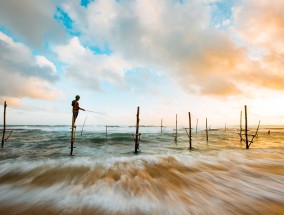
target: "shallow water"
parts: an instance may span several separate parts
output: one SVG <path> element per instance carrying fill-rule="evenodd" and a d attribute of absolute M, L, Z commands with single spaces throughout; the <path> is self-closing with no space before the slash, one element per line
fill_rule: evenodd
<path fill-rule="evenodd" d="M 11 126 L 14 132 L 0 152 L 0 214 L 76 214 L 205 214 L 284 214 L 284 130 L 280 127 L 262 127 L 250 150 L 246 150 L 244 143 L 240 142 L 237 129 L 233 128 L 226 131 L 222 129 L 209 131 L 209 141 L 205 142 L 205 131 L 193 132 L 192 142 L 194 149 L 188 151 L 188 138 L 183 127 L 179 127 L 177 143 L 172 138 L 173 128 L 167 127 L 162 135 L 159 127 L 141 127 L 141 139 L 140 148 L 141 152 L 137 155 L 133 155 L 134 145 L 132 134 L 136 131 L 134 127 L 124 126 L 108 127 L 108 134 L 106 138 L 105 126 L 86 126 L 81 137 L 81 126 L 77 127 L 74 156 L 70 157 L 70 128 L 66 126 Z M 266 133 L 271 130 L 270 136 Z"/>

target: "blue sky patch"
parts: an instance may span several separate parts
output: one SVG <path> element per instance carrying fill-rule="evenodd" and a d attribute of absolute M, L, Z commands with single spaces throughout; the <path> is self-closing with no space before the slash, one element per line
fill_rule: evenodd
<path fill-rule="evenodd" d="M 61 9 L 62 8 L 57 7 L 56 14 L 54 16 L 55 19 L 59 22 L 64 25 L 64 26 L 67 30 L 68 33 L 72 36 L 80 36 L 80 32 L 76 31 L 73 26 L 73 21 L 68 14 L 68 13 Z"/>
<path fill-rule="evenodd" d="M 66 12 L 61 9 L 62 8 L 57 7 L 56 13 L 54 17 L 55 19 L 61 23 L 68 29 L 72 29 L 73 20 L 72 22 L 72 20 Z"/>
<path fill-rule="evenodd" d="M 221 25 L 224 21 L 229 20 L 231 19 L 232 15 L 232 7 L 235 5 L 236 1 L 237 0 L 228 0 L 224 1 L 219 1 L 211 4 L 212 8 L 211 20 L 211 24 L 212 26 Z"/>
<path fill-rule="evenodd" d="M 103 47 L 98 46 L 94 46 L 88 47 L 94 54 L 102 54 L 111 55 L 113 52 L 108 46 L 106 43 Z"/>
<path fill-rule="evenodd" d="M 94 1 L 95 0 L 81 0 L 81 6 L 86 7 L 87 8 L 90 3 Z"/>
<path fill-rule="evenodd" d="M 1 32 L 11 38 L 12 38 L 13 41 L 17 43 L 17 42 L 24 43 L 24 41 L 20 38 L 15 36 L 15 34 L 12 34 L 14 33 L 9 30 L 9 29 L 2 25 L 0 25 L 0 32 Z"/>

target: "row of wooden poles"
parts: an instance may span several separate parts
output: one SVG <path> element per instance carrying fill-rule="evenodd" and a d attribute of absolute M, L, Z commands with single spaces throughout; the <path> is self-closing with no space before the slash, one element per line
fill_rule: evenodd
<path fill-rule="evenodd" d="M 191 151 L 192 147 L 192 130 L 193 130 L 191 122 L 191 114 L 192 113 L 188 112 L 189 122 L 189 127 L 187 128 L 185 128 L 186 133 L 189 138 L 189 148 Z M 177 113 L 176 115 L 176 124 L 175 133 L 173 135 L 175 142 L 177 141 L 177 137 L 178 135 L 177 130 L 178 132 L 177 125 Z M 206 136 L 206 140 L 208 143 L 208 129 L 209 131 L 208 127 L 207 118 L 206 119 L 206 130 L 205 128 Z M 196 125 L 196 134 L 197 132 L 198 122 L 198 118 L 197 120 Z M 225 125 L 225 129 L 226 131 L 226 127 Z"/>
<path fill-rule="evenodd" d="M 247 116 L 247 107 L 245 104 L 245 130 L 244 128 L 245 133 L 243 135 L 242 130 L 243 132 L 242 125 L 242 112 L 241 110 L 240 128 L 240 132 L 239 134 L 242 142 L 243 140 L 246 144 L 246 149 L 249 149 L 250 146 L 253 141 L 253 140 L 257 134 L 259 127 L 260 122 L 259 122 L 257 130 L 255 134 L 250 136 L 254 137 L 250 140 L 248 139 L 249 133 L 248 135 Z M 136 120 L 136 131 L 134 135 L 133 133 L 133 137 L 135 142 L 134 154 L 139 152 L 139 146 L 141 138 L 141 133 L 139 133 L 139 126 L 140 120 L 139 116 L 140 112 L 140 108 L 138 105 L 137 109 Z M 189 127 L 185 128 L 187 135 L 189 138 L 189 147 L 190 151 L 193 147 L 192 146 L 192 131 L 191 118 L 191 114 L 192 113 L 188 112 L 189 122 Z M 70 154 L 72 157 L 73 153 L 74 143 L 75 137 L 74 126 L 74 122 L 72 118 L 72 122 L 71 143 L 71 149 Z M 175 141 L 177 141 L 178 132 L 177 125 L 177 113 L 176 116 L 176 125 L 175 132 L 173 135 Z M 206 119 L 206 130 L 205 128 L 206 136 L 206 140 L 208 143 L 208 131 L 209 131 L 208 127 L 207 118 Z M 161 119 L 161 134 L 163 131 L 163 127 L 164 127 L 162 123 L 163 121 Z M 197 132 L 198 120 L 197 118 L 196 128 L 196 132 Z M 107 137 L 107 130 L 108 126 L 106 126 L 106 139 Z M 226 130 L 226 123 L 225 125 L 225 132 Z"/>
<path fill-rule="evenodd" d="M 259 121 L 257 129 L 255 133 L 256 134 L 248 134 L 247 113 L 247 107 L 245 104 L 244 108 L 245 112 L 245 127 L 243 131 L 242 126 L 242 112 L 241 110 L 240 125 L 240 133 L 239 131 L 240 141 L 246 142 L 246 149 L 249 149 L 250 145 L 252 144 L 254 139 L 257 135 L 259 129 L 260 121 Z M 138 105 L 137 109 L 136 120 L 136 130 L 134 135 L 133 136 L 135 142 L 135 146 L 134 153 L 138 153 L 139 149 L 139 145 L 141 137 L 141 133 L 139 133 L 139 126 L 140 120 L 139 116 L 140 112 L 140 108 Z M 5 143 L 11 135 L 13 131 L 10 131 L 10 134 L 6 136 L 6 113 L 7 103 L 5 100 L 4 105 L 3 127 L 1 146 L 1 148 L 3 148 Z M 72 157 L 73 153 L 74 145 L 75 140 L 76 128 L 74 124 L 73 113 L 72 115 L 72 120 L 71 137 L 71 141 L 70 154 Z M 191 118 L 191 114 L 192 113 L 188 112 L 189 122 L 189 127 L 185 129 L 187 134 L 189 138 L 189 149 L 192 149 L 192 133 Z M 176 127 L 175 132 L 173 136 L 176 142 L 177 140 L 177 113 L 176 116 Z M 207 117 L 206 120 L 206 141 L 208 141 L 208 134 Z M 161 119 L 161 133 L 163 132 L 163 128 L 162 121 Z M 198 119 L 197 118 L 196 131 L 197 132 Z M 106 127 L 106 138 L 107 136 L 107 125 Z M 253 139 L 249 140 L 249 136 L 253 137 L 251 138 Z M 226 124 L 225 126 L 225 131 L 226 129 Z"/>

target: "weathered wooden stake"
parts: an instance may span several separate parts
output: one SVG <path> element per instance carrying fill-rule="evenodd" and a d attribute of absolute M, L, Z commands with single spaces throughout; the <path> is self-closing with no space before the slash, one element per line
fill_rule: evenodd
<path fill-rule="evenodd" d="M 197 118 L 196 128 L 196 132 L 197 134 L 198 124 L 198 120 Z"/>
<path fill-rule="evenodd" d="M 208 132 L 207 121 L 207 117 L 206 119 L 206 140 L 208 143 Z"/>
<path fill-rule="evenodd" d="M 162 126 L 163 120 L 161 118 L 161 134 L 163 131 L 163 124 Z"/>
<path fill-rule="evenodd" d="M 139 105 L 137 108 L 136 123 L 136 127 L 135 142 L 135 151 L 133 152 L 137 153 L 139 148 L 140 135 L 139 132 L 139 120 L 140 122 L 139 115 Z"/>
<path fill-rule="evenodd" d="M 242 141 L 242 110 L 240 113 L 240 141 Z"/>
<path fill-rule="evenodd" d="M 247 120 L 247 107 L 245 104 L 245 137 L 246 149 L 249 149 L 248 137 L 248 133 Z"/>
<path fill-rule="evenodd" d="M 191 151 L 192 147 L 192 133 L 191 120 L 191 116 L 190 112 L 188 112 L 189 118 L 189 127 L 187 128 L 185 128 L 185 130 L 189 138 L 189 148 Z"/>
<path fill-rule="evenodd" d="M 177 139 L 177 113 L 176 116 L 176 125 L 175 134 L 174 132 L 173 136 L 175 140 L 176 143 Z"/>
<path fill-rule="evenodd" d="M 176 115 L 176 141 L 177 139 L 177 113 Z"/>
<path fill-rule="evenodd" d="M 244 141 L 246 144 L 246 149 L 249 149 L 250 145 L 252 144 L 255 137 L 257 137 L 260 124 L 260 121 L 259 121 L 257 129 L 255 133 L 256 134 L 248 134 L 248 127 L 247 112 L 247 107 L 245 104 L 244 108 L 245 106 L 245 123 L 244 134 L 240 133 L 241 141 Z M 252 136 L 252 139 L 250 140 L 249 141 L 248 136 Z M 246 137 L 244 138 L 243 139 L 243 134 Z"/>
<path fill-rule="evenodd" d="M 4 105 L 4 116 L 3 121 L 4 119 L 3 128 L 2 141 L 1 148 L 5 147 L 4 146 L 5 139 L 6 127 L 6 110 L 7 104 L 5 100 Z"/>
<path fill-rule="evenodd" d="M 189 116 L 189 149 L 192 149 L 192 137 L 191 128 L 192 130 L 191 125 L 191 116 L 190 112 L 188 112 Z"/>
<path fill-rule="evenodd" d="M 71 143 L 70 152 L 70 156 L 74 155 L 73 154 L 73 152 L 75 137 L 75 131 L 74 126 L 75 128 L 74 115 L 72 111 L 72 121 L 71 136 Z"/>

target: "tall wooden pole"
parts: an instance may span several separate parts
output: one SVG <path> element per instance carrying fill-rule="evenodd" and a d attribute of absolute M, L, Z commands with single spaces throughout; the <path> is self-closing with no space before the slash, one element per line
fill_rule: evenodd
<path fill-rule="evenodd" d="M 74 114 L 72 109 L 72 121 L 71 136 L 71 143 L 70 152 L 70 156 L 74 155 L 73 154 L 74 142 L 75 137 L 74 132 L 74 124 L 75 126 L 74 118 Z"/>
<path fill-rule="evenodd" d="M 176 130 L 175 139 L 177 142 L 177 113 L 176 116 Z"/>
<path fill-rule="evenodd" d="M 245 104 L 245 137 L 246 145 L 246 149 L 249 149 L 248 138 L 248 134 L 247 119 L 247 107 Z"/>
<path fill-rule="evenodd" d="M 207 117 L 206 119 L 206 141 L 208 141 L 208 132 L 207 121 Z"/>
<path fill-rule="evenodd" d="M 242 141 L 242 110 L 240 113 L 240 141 Z"/>
<path fill-rule="evenodd" d="M 139 120 L 140 122 L 139 115 L 139 105 L 137 108 L 136 123 L 136 128 L 135 143 L 135 153 L 137 153 L 139 148 Z"/>
<path fill-rule="evenodd" d="M 163 121 L 161 118 L 161 120 L 161 134 L 163 131 L 162 132 L 163 124 L 162 126 Z"/>
<path fill-rule="evenodd" d="M 197 134 L 198 124 L 198 120 L 197 118 L 196 128 L 196 132 Z"/>
<path fill-rule="evenodd" d="M 5 100 L 4 105 L 4 117 L 3 121 L 4 119 L 3 128 L 2 141 L 1 148 L 5 147 L 4 146 L 5 139 L 6 125 L 6 110 L 7 104 Z"/>
<path fill-rule="evenodd" d="M 226 127 L 226 122 L 225 125 L 225 132 L 227 128 Z"/>
<path fill-rule="evenodd" d="M 106 124 L 106 139 L 107 137 L 107 130 L 108 126 Z"/>
<path fill-rule="evenodd" d="M 191 128 L 192 130 L 191 125 L 191 116 L 190 112 L 188 112 L 189 118 L 189 148 L 192 149 L 192 135 Z"/>

